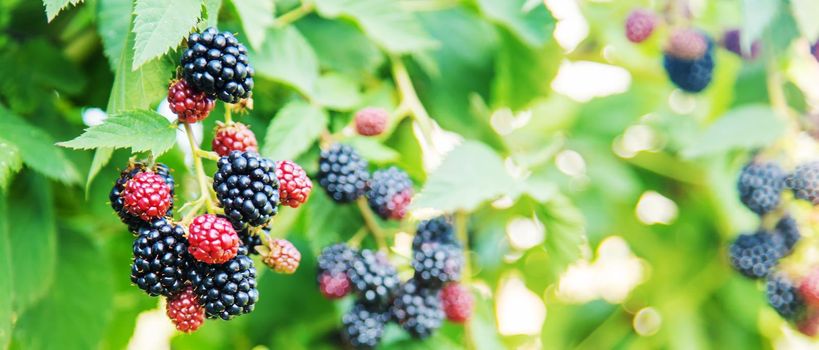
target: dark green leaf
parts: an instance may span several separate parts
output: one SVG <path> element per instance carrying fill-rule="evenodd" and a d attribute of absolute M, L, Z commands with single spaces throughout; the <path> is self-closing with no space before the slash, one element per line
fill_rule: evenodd
<path fill-rule="evenodd" d="M 315 53 L 308 43 L 295 27 L 290 26 L 280 29 L 270 29 L 267 34 L 267 38 L 260 49 L 250 51 L 250 58 L 258 74 L 289 85 L 297 89 L 305 95 L 309 95 L 312 91 L 319 74 L 318 60 Z"/>
<path fill-rule="evenodd" d="M 135 34 L 134 53 L 132 69 L 135 70 L 147 62 L 164 54 L 179 44 L 189 33 L 196 24 L 201 12 L 202 0 L 176 0 L 172 1 L 162 0 L 137 0 L 134 12 L 136 16 L 133 28 Z"/>
<path fill-rule="evenodd" d="M 6 189 L 13 175 L 17 173 L 22 168 L 22 161 L 18 148 L 11 143 L 0 138 L 0 190 Z"/>
<path fill-rule="evenodd" d="M 90 168 L 88 174 L 86 182 L 86 196 L 88 196 L 88 191 L 93 180 L 99 172 L 109 161 L 113 153 L 114 149 L 112 148 L 100 148 L 95 151 L 93 160 Z"/>
<path fill-rule="evenodd" d="M 114 115 L 108 118 L 103 124 L 86 129 L 83 134 L 72 140 L 58 143 L 63 147 L 78 149 L 114 148 L 130 148 L 134 152 L 151 151 L 156 158 L 171 148 L 176 143 L 176 125 L 166 121 L 165 117 L 153 111 L 137 110 Z"/>
<path fill-rule="evenodd" d="M 256 49 L 260 49 L 264 40 L 267 29 L 273 25 L 275 8 L 272 0 L 231 0 L 242 21 L 242 26 L 251 46 Z"/>
<path fill-rule="evenodd" d="M 325 111 L 316 107 L 300 101 L 293 101 L 280 110 L 267 129 L 264 146 L 260 152 L 264 156 L 276 160 L 291 160 L 296 158 L 309 148 L 317 139 L 326 126 L 328 117 Z"/>

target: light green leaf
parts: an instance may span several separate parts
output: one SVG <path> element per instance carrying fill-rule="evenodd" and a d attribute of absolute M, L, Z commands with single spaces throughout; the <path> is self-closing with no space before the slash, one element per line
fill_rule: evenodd
<path fill-rule="evenodd" d="M 761 37 L 765 30 L 777 15 L 779 11 L 779 0 L 742 0 L 742 26 L 741 30 L 742 34 L 740 38 L 743 52 L 750 52 L 751 44 Z"/>
<path fill-rule="evenodd" d="M 549 95 L 551 91 L 551 82 L 556 74 L 562 58 L 559 48 L 554 40 L 550 41 L 537 47 L 528 46 L 506 30 L 500 30 L 501 46 L 498 51 L 495 66 L 497 72 L 492 84 L 493 106 L 507 106 L 515 110 L 526 107 L 533 99 Z"/>
<path fill-rule="evenodd" d="M 130 148 L 134 152 L 151 151 L 156 158 L 171 148 L 176 143 L 176 127 L 163 116 L 153 111 L 138 110 L 112 115 L 103 124 L 87 128 L 84 133 L 72 140 L 58 143 L 62 147 L 77 149 L 115 148 Z"/>
<path fill-rule="evenodd" d="M 518 182 L 507 173 L 503 161 L 499 155 L 483 143 L 472 141 L 467 141 L 450 152 L 439 167 L 430 174 L 422 190 L 413 201 L 412 208 L 430 208 L 448 212 L 459 210 L 472 211 L 484 202 L 508 194 L 518 193 Z"/>
<path fill-rule="evenodd" d="M 68 184 L 74 184 L 79 182 L 79 174 L 73 163 L 67 159 L 62 150 L 54 146 L 54 141 L 52 137 L 42 130 L 28 123 L 0 105 L 0 130 L 3 130 L 3 138 L 10 143 L 15 145 L 24 164 L 38 172 L 52 179 Z"/>
<path fill-rule="evenodd" d="M 317 0 L 316 4 L 319 14 L 328 18 L 334 18 L 341 17 L 351 19 L 361 27 L 365 34 L 385 50 L 395 54 L 401 54 L 413 52 L 434 47 L 438 44 L 423 29 L 412 13 L 401 8 L 397 1 L 370 0 Z"/>
<path fill-rule="evenodd" d="M 86 200 L 89 194 L 90 186 L 93 180 L 99 172 L 110 160 L 113 154 L 114 148 L 100 148 L 95 151 L 94 159 L 93 157 L 91 166 L 89 170 L 86 182 Z"/>
<path fill-rule="evenodd" d="M 75 5 L 81 2 L 83 0 L 43 0 L 46 10 L 47 18 L 50 23 L 63 9 L 64 9 L 70 5 Z"/>
<path fill-rule="evenodd" d="M 202 15 L 206 17 L 206 25 L 214 27 L 218 25 L 218 16 L 222 6 L 222 0 L 205 0 L 204 3 L 205 13 Z"/>
<path fill-rule="evenodd" d="M 301 101 L 293 101 L 288 104 L 277 113 L 267 130 L 264 146 L 261 151 L 262 155 L 274 160 L 292 160 L 299 156 L 313 144 L 327 125 L 328 117 L 325 111 Z"/>
<path fill-rule="evenodd" d="M 275 8 L 272 0 L 231 0 L 242 21 L 242 26 L 251 46 L 256 49 L 260 49 L 265 38 L 266 31 L 274 22 L 274 18 Z"/>
<path fill-rule="evenodd" d="M 315 53 L 308 43 L 295 27 L 289 26 L 284 28 L 275 28 L 268 31 L 266 40 L 260 50 L 251 50 L 250 57 L 258 74 L 289 85 L 308 95 L 313 91 L 313 87 L 319 75 L 318 60 Z"/>
<path fill-rule="evenodd" d="M 682 155 L 687 158 L 693 158 L 721 153 L 735 149 L 750 149 L 769 145 L 781 136 L 785 129 L 784 122 L 776 116 L 768 106 L 758 105 L 748 105 L 730 111 L 712 124 L 697 137 L 692 140 L 688 146 L 682 149 Z"/>
<path fill-rule="evenodd" d="M 47 294 L 53 280 L 56 263 L 57 245 L 57 231 L 52 192 L 47 180 L 40 176 L 26 173 L 26 176 L 18 176 L 9 193 L 9 199 L 14 203 L 26 203 L 26 205 L 12 205 L 7 209 L 9 217 L 14 218 L 14 224 L 9 227 L 9 241 L 11 245 L 12 265 L 14 280 L 14 310 L 19 314 Z"/>
<path fill-rule="evenodd" d="M 812 43 L 819 39 L 819 21 L 816 20 L 819 15 L 819 1 L 811 0 L 791 0 L 792 13 L 803 35 Z"/>
<path fill-rule="evenodd" d="M 402 156 L 397 151 L 377 141 L 376 139 L 364 137 L 356 137 L 344 141 L 358 151 L 361 156 L 370 162 L 377 164 L 384 164 L 397 161 Z"/>
<path fill-rule="evenodd" d="M 129 34 L 130 25 L 130 21 L 123 20 L 123 18 L 131 18 L 133 0 L 99 0 L 97 4 L 97 29 L 103 43 L 104 53 L 109 62 L 112 70 L 116 70 L 117 66 L 120 61 L 125 43 Z"/>
<path fill-rule="evenodd" d="M 7 186 L 13 175 L 17 173 L 22 168 L 22 160 L 20 156 L 19 151 L 16 146 L 0 138 L 0 190 L 8 188 Z"/>
<path fill-rule="evenodd" d="M 315 84 L 313 94 L 315 102 L 326 108 L 341 111 L 349 111 L 359 105 L 362 98 L 360 88 L 355 81 L 338 74 L 329 73 L 320 77 Z"/>
<path fill-rule="evenodd" d="M 12 347 L 16 349 L 97 349 L 110 320 L 113 303 L 112 266 L 116 266 L 107 260 L 105 252 L 81 235 L 72 232 L 60 236 L 59 262 L 57 268 L 55 282 L 45 298 L 21 315 L 15 326 Z"/>
<path fill-rule="evenodd" d="M 508 0 L 504 1 L 486 0 L 477 0 L 478 4 L 484 16 L 505 27 L 530 46 L 540 46 L 547 42 L 550 38 L 552 33 L 554 21 L 549 12 L 542 3 L 530 9 L 525 7 L 525 0 Z"/>
<path fill-rule="evenodd" d="M 7 212 L 7 195 L 0 189 L 0 295 L 6 296 L 0 299 L 0 349 L 7 349 L 11 338 L 13 314 L 14 291 L 12 265 L 11 245 L 9 239 L 9 216 Z"/>
<path fill-rule="evenodd" d="M 551 259 L 548 265 L 554 276 L 558 276 L 572 263 L 581 257 L 581 245 L 584 240 L 585 232 L 585 220 L 581 211 L 563 194 L 557 193 L 547 202 L 541 205 L 536 205 L 536 214 L 545 227 L 546 237 L 544 242 L 547 253 Z"/>
<path fill-rule="evenodd" d="M 318 17 L 307 17 L 296 22 L 297 27 L 314 49 L 318 57 L 319 62 L 322 68 L 343 74 L 354 79 L 360 79 L 373 74 L 378 67 L 384 62 L 384 56 L 376 45 L 371 41 L 357 28 L 352 24 L 347 22 L 325 19 Z"/>
<path fill-rule="evenodd" d="M 135 40 L 132 69 L 135 70 L 148 61 L 164 54 L 169 50 L 177 46 L 196 24 L 200 15 L 202 6 L 201 0 L 137 0 L 134 11 L 136 15 L 133 30 L 136 35 Z"/>

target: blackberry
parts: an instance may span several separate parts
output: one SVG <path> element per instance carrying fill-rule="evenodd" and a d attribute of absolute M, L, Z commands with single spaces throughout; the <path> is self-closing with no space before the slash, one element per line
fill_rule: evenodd
<path fill-rule="evenodd" d="M 262 255 L 262 261 L 269 267 L 278 273 L 287 274 L 293 274 L 298 268 L 301 258 L 301 254 L 295 246 L 291 242 L 284 239 L 272 238 L 267 240 L 266 249 L 266 253 Z"/>
<path fill-rule="evenodd" d="M 259 147 L 254 132 L 244 124 L 240 123 L 224 124 L 218 123 L 214 131 L 214 137 L 212 141 L 212 150 L 220 156 L 227 156 L 233 151 L 250 151 L 257 152 Z"/>
<path fill-rule="evenodd" d="M 792 190 L 796 198 L 808 201 L 815 205 L 819 204 L 819 161 L 814 161 L 797 166 L 793 173 L 785 177 L 785 185 Z"/>
<path fill-rule="evenodd" d="M 353 260 L 347 273 L 354 291 L 359 293 L 361 301 L 371 305 L 382 306 L 386 306 L 394 294 L 400 283 L 395 267 L 390 264 L 385 254 L 365 249 L 360 252 L 357 257 Z"/>
<path fill-rule="evenodd" d="M 176 329 L 185 333 L 191 333 L 195 331 L 201 326 L 204 321 L 205 316 L 203 307 L 199 304 L 198 297 L 192 288 L 187 286 L 184 290 L 168 298 L 166 306 L 166 314 L 170 320 L 174 323 Z"/>
<path fill-rule="evenodd" d="M 463 267 L 464 261 L 463 253 L 459 247 L 452 245 L 433 242 L 422 244 L 420 248 L 414 251 L 412 266 L 415 271 L 415 279 L 424 286 L 428 286 L 434 288 L 439 288 L 448 282 L 456 281 L 460 279 L 461 271 Z"/>
<path fill-rule="evenodd" d="M 124 208 L 125 201 L 122 195 L 126 183 L 137 174 L 145 170 L 143 165 L 139 164 L 132 164 L 125 170 L 121 172 L 120 176 L 116 181 L 109 195 L 109 200 L 112 208 L 117 214 L 123 223 L 127 225 L 130 232 L 137 234 L 139 228 L 145 222 L 138 217 L 127 212 Z M 165 164 L 157 164 L 154 170 L 156 174 L 161 176 L 170 189 L 170 206 L 166 214 L 169 218 L 173 216 L 173 200 L 175 183 L 173 177 L 170 173 L 170 169 Z"/>
<path fill-rule="evenodd" d="M 465 323 L 471 317 L 473 305 L 473 297 L 467 288 L 457 283 L 449 283 L 442 289 L 441 294 L 442 307 L 448 320 L 457 323 Z"/>
<path fill-rule="evenodd" d="M 390 219 L 401 220 L 404 216 L 413 194 L 413 184 L 406 172 L 396 167 L 391 167 L 385 170 L 379 170 L 374 173 L 368 189 L 366 195 L 370 207 L 383 219 Z"/>
<path fill-rule="evenodd" d="M 814 268 L 805 276 L 799 284 L 799 289 L 800 295 L 806 303 L 815 306 L 819 306 L 819 269 Z"/>
<path fill-rule="evenodd" d="M 185 80 L 196 89 L 204 92 L 210 96 L 214 96 L 227 103 L 235 103 L 245 98 L 249 97 L 254 84 L 253 79 L 254 70 L 249 63 L 246 48 L 229 32 L 219 32 L 211 26 L 200 33 L 193 33 L 188 37 L 186 49 L 181 57 L 181 64 Z"/>
<path fill-rule="evenodd" d="M 164 295 L 168 297 L 184 288 L 188 274 L 194 263 L 188 252 L 188 245 L 183 227 L 161 217 L 139 228 L 137 237 L 133 244 L 133 262 L 131 268 L 131 281 L 152 296 Z"/>
<path fill-rule="evenodd" d="M 276 162 L 276 174 L 279 181 L 279 191 L 281 204 L 295 208 L 306 202 L 312 190 L 312 182 L 300 165 L 288 160 L 284 160 Z"/>
<path fill-rule="evenodd" d="M 769 162 L 762 162 L 752 161 L 745 165 L 742 169 L 738 178 L 737 187 L 741 202 L 751 210 L 759 215 L 763 215 L 773 210 L 779 205 L 781 196 L 784 186 L 785 173 L 777 164 Z"/>
<path fill-rule="evenodd" d="M 664 50 L 666 53 L 676 58 L 686 60 L 695 60 L 702 57 L 709 48 L 709 42 L 705 35 L 694 29 L 687 28 L 683 28 L 672 31 L 667 44 Z"/>
<path fill-rule="evenodd" d="M 686 92 L 695 93 L 702 91 L 708 86 L 712 79 L 714 67 L 713 44 L 709 37 L 707 40 L 707 48 L 701 57 L 694 59 L 689 59 L 677 57 L 673 54 L 668 52 L 664 52 L 663 58 L 664 67 L 671 81 L 678 87 Z"/>
<path fill-rule="evenodd" d="M 363 136 L 375 136 L 383 133 L 387 126 L 389 115 L 387 111 L 381 108 L 369 107 L 361 110 L 356 113 L 354 122 L 357 133 Z"/>
<path fill-rule="evenodd" d="M 331 246 L 325 247 L 321 252 L 318 258 L 318 275 L 328 272 L 335 274 L 340 273 L 345 273 L 350 267 L 357 256 L 357 251 L 343 243 L 338 243 Z"/>
<path fill-rule="evenodd" d="M 275 172 L 275 165 L 273 161 L 262 157 L 253 152 L 245 152 L 233 151 L 227 156 L 221 157 L 217 163 L 218 169 L 213 178 L 213 188 L 221 205 L 225 211 L 225 215 L 235 224 L 242 226 L 246 223 L 252 226 L 263 226 L 276 214 L 279 201 L 278 181 Z"/>
<path fill-rule="evenodd" d="M 179 80 L 171 83 L 168 94 L 167 100 L 171 111 L 177 115 L 180 123 L 194 123 L 202 120 L 206 118 L 215 106 L 215 101 L 203 92 L 192 89 L 186 80 Z"/>
<path fill-rule="evenodd" d="M 241 243 L 239 237 L 230 221 L 221 216 L 217 216 L 212 214 L 204 214 L 195 217 L 188 227 L 188 233 L 187 237 L 189 245 L 188 251 L 196 260 L 210 264 L 222 264 L 227 262 L 236 256 Z"/>
<path fill-rule="evenodd" d="M 376 347 L 380 341 L 383 334 L 384 327 L 389 318 L 389 314 L 378 309 L 363 303 L 356 302 L 350 310 L 343 315 L 342 320 L 343 327 L 342 336 L 346 343 L 355 349 L 372 349 Z"/>
<path fill-rule="evenodd" d="M 248 254 L 253 255 L 258 255 L 259 253 L 256 249 L 257 246 L 263 245 L 261 234 L 251 234 L 248 227 L 243 229 L 237 231 L 237 232 L 243 246 L 248 250 Z M 264 229 L 264 231 L 268 231 L 270 229 Z"/>
<path fill-rule="evenodd" d="M 754 60 L 759 54 L 761 45 L 760 41 L 756 40 L 751 44 L 750 52 L 743 52 L 741 45 L 741 34 L 739 29 L 731 29 L 724 32 L 721 42 L 722 46 L 727 50 L 747 60 Z"/>
<path fill-rule="evenodd" d="M 451 223 L 446 217 L 441 216 L 432 219 L 420 222 L 417 226 L 416 233 L 413 242 L 413 249 L 418 250 L 423 243 L 435 242 L 460 246 L 460 244 L 455 236 L 454 228 Z"/>
<path fill-rule="evenodd" d="M 440 290 L 436 289 L 425 288 L 414 279 L 411 279 L 403 284 L 393 302 L 391 309 L 392 316 L 399 325 L 414 337 L 421 339 L 428 337 L 441 326 L 445 316 L 440 298 Z"/>
<path fill-rule="evenodd" d="M 256 270 L 252 260 L 246 255 L 248 250 L 241 248 L 238 255 L 226 263 L 217 265 L 198 263 L 196 270 L 191 278 L 200 302 L 204 307 L 207 318 L 228 320 L 236 316 L 252 312 L 258 299 L 259 295 L 256 285 Z"/>
<path fill-rule="evenodd" d="M 798 289 L 791 280 L 781 274 L 776 274 L 769 277 L 766 284 L 766 295 L 769 303 L 777 312 L 781 316 L 787 320 L 796 320 L 801 316 L 805 308 L 804 302 L 802 298 L 798 293 Z"/>
<path fill-rule="evenodd" d="M 350 146 L 341 144 L 334 144 L 330 149 L 322 151 L 319 162 L 319 172 L 317 176 L 320 185 L 335 202 L 340 203 L 348 203 L 353 201 L 365 193 L 369 178 L 368 165 L 367 161 L 360 157 L 358 153 Z"/>
<path fill-rule="evenodd" d="M 800 235 L 798 224 L 794 218 L 788 215 L 786 215 L 777 222 L 775 229 L 775 233 L 777 238 L 781 239 L 785 249 L 786 254 L 790 253 L 801 238 L 801 233 Z"/>
<path fill-rule="evenodd" d="M 730 259 L 732 265 L 737 271 L 746 276 L 753 279 L 766 277 L 777 264 L 779 260 L 784 254 L 785 248 L 783 242 L 774 238 L 774 236 L 766 231 L 761 230 L 752 234 L 741 234 L 731 245 L 729 249 Z"/>
<path fill-rule="evenodd" d="M 658 21 L 656 15 L 651 11 L 643 9 L 636 9 L 630 13 L 625 22 L 625 30 L 627 39 L 631 42 L 638 43 L 645 41 L 653 33 Z"/>

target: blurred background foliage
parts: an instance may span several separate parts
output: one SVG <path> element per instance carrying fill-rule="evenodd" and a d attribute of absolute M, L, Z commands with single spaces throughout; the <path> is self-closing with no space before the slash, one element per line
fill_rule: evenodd
<path fill-rule="evenodd" d="M 741 208 L 734 185 L 736 170 L 759 148 L 773 146 L 792 160 L 815 156 L 815 142 L 797 128 L 819 99 L 819 68 L 808 47 L 818 35 L 819 6 L 808 0 L 659 0 L 655 1 L 557 0 L 305 0 L 136 0 L 0 0 L 0 297 L 0 347 L 15 349 L 224 348 L 321 349 L 338 347 L 340 315 L 348 303 L 335 304 L 322 299 L 315 285 L 315 254 L 327 244 L 348 239 L 364 224 L 355 208 L 335 206 L 318 188 L 304 209 L 281 211 L 272 234 L 289 237 L 303 253 L 302 269 L 289 278 L 264 271 L 259 278 L 261 299 L 255 312 L 230 322 L 208 321 L 195 335 L 176 335 L 155 300 L 129 284 L 131 237 L 110 209 L 106 195 L 130 154 L 120 149 L 106 166 L 105 155 L 59 149 L 54 143 L 75 138 L 90 121 L 82 116 L 92 107 L 112 113 L 135 109 L 155 109 L 165 95 L 179 54 L 175 50 L 189 29 L 183 20 L 191 8 L 199 28 L 211 24 L 237 33 L 249 47 L 257 75 L 253 111 L 239 119 L 250 125 L 262 143 L 262 154 L 275 159 L 293 158 L 314 174 L 319 149 L 316 142 L 323 124 L 348 138 L 374 166 L 400 165 L 411 174 L 420 192 L 415 204 L 419 218 L 427 208 L 467 213 L 473 264 L 472 286 L 479 302 L 468 330 L 449 324 L 430 340 L 415 342 L 394 327 L 387 330 L 382 349 L 450 349 L 470 344 L 476 349 L 739 349 L 811 347 L 809 340 L 797 335 L 766 305 L 760 286 L 730 271 L 723 247 L 738 231 L 755 229 L 758 219 Z M 746 38 L 762 40 L 762 57 L 750 62 L 719 49 L 713 83 L 703 93 L 691 96 L 673 88 L 662 69 L 661 52 L 669 26 L 694 25 L 718 39 L 725 29 L 741 28 Z M 416 116 L 393 124 L 388 134 L 375 140 L 352 137 L 344 131 L 357 108 L 379 106 Z M 639 47 L 626 41 L 622 21 L 636 7 L 654 8 L 669 21 Z M 166 9 L 180 17 L 150 35 L 130 22 L 134 3 L 138 7 Z M 180 200 L 189 200 L 197 185 L 187 171 L 184 149 L 177 146 L 159 159 L 175 169 Z M 400 264 L 413 222 L 403 226 L 392 224 L 396 262 Z M 204 145 L 209 143 L 216 116 L 204 121 Z M 434 122 L 422 117 L 421 104 Z"/>

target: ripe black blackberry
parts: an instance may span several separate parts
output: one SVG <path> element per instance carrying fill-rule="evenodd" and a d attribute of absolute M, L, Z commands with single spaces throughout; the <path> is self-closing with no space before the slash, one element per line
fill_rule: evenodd
<path fill-rule="evenodd" d="M 420 222 L 417 226 L 416 233 L 413 242 L 413 249 L 418 250 L 423 243 L 436 242 L 444 244 L 460 245 L 455 235 L 454 229 L 450 221 L 445 216 L 441 216 L 432 219 Z"/>
<path fill-rule="evenodd" d="M 241 247 L 238 254 L 231 260 L 223 264 L 214 265 L 202 263 L 198 263 L 195 270 L 190 276 L 191 281 L 194 286 L 200 302 L 204 307 L 207 318 L 228 320 L 236 316 L 252 312 L 258 299 L 259 295 L 256 285 L 256 270 L 252 261 L 247 255 L 247 248 Z"/>
<path fill-rule="evenodd" d="M 318 274 L 320 275 L 326 272 L 335 273 L 345 273 L 350 267 L 352 263 L 357 257 L 357 252 L 346 244 L 344 243 L 338 243 L 331 246 L 325 247 L 321 252 L 318 258 Z"/>
<path fill-rule="evenodd" d="M 412 266 L 415 271 L 415 278 L 421 285 L 433 288 L 441 288 L 445 283 L 459 280 L 464 262 L 463 253 L 459 247 L 449 244 L 445 244 L 434 242 L 424 243 L 414 252 Z"/>
<path fill-rule="evenodd" d="M 668 52 L 664 52 L 663 57 L 663 65 L 671 81 L 678 87 L 686 92 L 695 93 L 702 91 L 707 87 L 712 79 L 714 67 L 713 39 L 707 38 L 707 48 L 704 55 L 695 59 L 689 59 L 677 57 Z"/>
<path fill-rule="evenodd" d="M 365 193 L 370 176 L 368 170 L 368 164 L 351 146 L 340 144 L 335 144 L 328 149 L 321 152 L 319 163 L 319 171 L 317 177 L 319 184 L 334 201 L 338 203 L 348 203 L 353 201 Z"/>
<path fill-rule="evenodd" d="M 769 304 L 776 310 L 779 315 L 788 320 L 795 320 L 799 318 L 805 309 L 805 304 L 798 291 L 798 287 L 790 279 L 783 275 L 779 274 L 774 274 L 769 277 L 766 284 L 766 294 Z"/>
<path fill-rule="evenodd" d="M 181 64 L 185 80 L 193 87 L 209 95 L 214 96 L 227 103 L 235 103 L 244 98 L 249 97 L 254 84 L 253 79 L 254 70 L 249 63 L 246 48 L 229 32 L 219 32 L 211 26 L 200 33 L 193 33 L 188 37 L 187 48 L 181 57 Z"/>
<path fill-rule="evenodd" d="M 382 219 L 392 219 L 399 220 L 403 218 L 405 214 L 413 193 L 413 184 L 406 172 L 396 167 L 391 167 L 387 169 L 376 171 L 373 175 L 366 193 L 369 205 Z"/>
<path fill-rule="evenodd" d="M 228 156 L 221 157 L 217 163 L 218 169 L 213 178 L 213 186 L 220 204 L 224 208 L 226 216 L 236 225 L 242 226 L 246 224 L 253 226 L 261 226 L 265 224 L 276 214 L 279 201 L 278 181 L 275 172 L 275 165 L 273 161 L 262 157 L 253 152 L 232 151 Z"/>
<path fill-rule="evenodd" d="M 384 332 L 384 326 L 389 320 L 389 313 L 383 311 L 367 304 L 356 302 L 351 309 L 343 315 L 340 322 L 344 325 L 341 334 L 345 342 L 355 349 L 374 349 L 379 343 Z"/>
<path fill-rule="evenodd" d="M 779 205 L 780 199 L 784 186 L 785 173 L 777 164 L 769 162 L 762 162 L 752 161 L 745 165 L 742 169 L 738 178 L 737 187 L 741 202 L 751 210 L 759 215 L 763 215 L 773 210 Z"/>
<path fill-rule="evenodd" d="M 141 164 L 132 164 L 125 170 L 121 172 L 120 176 L 116 181 L 109 195 L 109 200 L 112 208 L 117 214 L 123 223 L 127 225 L 130 232 L 137 234 L 139 229 L 145 222 L 138 217 L 128 212 L 124 209 L 124 199 L 122 196 L 126 183 L 137 174 L 147 169 Z M 174 178 L 170 173 L 169 168 L 163 164 L 157 164 L 153 170 L 157 174 L 162 177 L 170 188 L 170 208 L 165 216 L 172 217 L 173 215 Z"/>
<path fill-rule="evenodd" d="M 786 186 L 792 190 L 796 198 L 806 200 L 815 205 L 819 204 L 819 161 L 816 161 L 798 165 L 792 174 L 786 176 L 785 181 Z"/>
<path fill-rule="evenodd" d="M 403 284 L 392 304 L 391 311 L 392 316 L 398 324 L 415 338 L 423 339 L 429 336 L 440 327 L 445 316 L 440 297 L 440 290 L 432 288 L 425 288 L 414 279 L 411 279 Z"/>
<path fill-rule="evenodd" d="M 775 229 L 775 233 L 778 238 L 781 239 L 785 249 L 785 254 L 789 254 L 801 238 L 801 233 L 800 235 L 798 224 L 794 218 L 789 215 L 786 215 L 777 222 Z"/>
<path fill-rule="evenodd" d="M 775 239 L 775 235 L 763 230 L 750 234 L 741 234 L 730 246 L 729 251 L 731 264 L 737 271 L 746 276 L 754 279 L 766 277 L 777 264 L 779 260 L 784 254 L 786 250 L 783 241 L 779 239 Z"/>
<path fill-rule="evenodd" d="M 386 306 L 399 286 L 400 282 L 395 267 L 390 264 L 385 254 L 365 249 L 364 248 L 350 264 L 347 274 L 353 288 L 360 296 L 361 301 L 370 305 L 381 306 Z"/>
<path fill-rule="evenodd" d="M 184 286 L 188 275 L 194 264 L 192 257 L 188 254 L 188 246 L 183 227 L 161 217 L 148 224 L 141 225 L 138 231 L 138 236 L 133 244 L 133 262 L 131 268 L 131 281 L 152 296 L 162 295 L 169 296 L 181 290 Z"/>
<path fill-rule="evenodd" d="M 251 234 L 248 227 L 237 231 L 239 237 L 242 243 L 242 246 L 248 250 L 248 255 L 259 255 L 259 253 L 256 249 L 257 246 L 263 245 L 261 234 Z M 265 231 L 269 231 L 269 229 L 265 229 Z"/>

